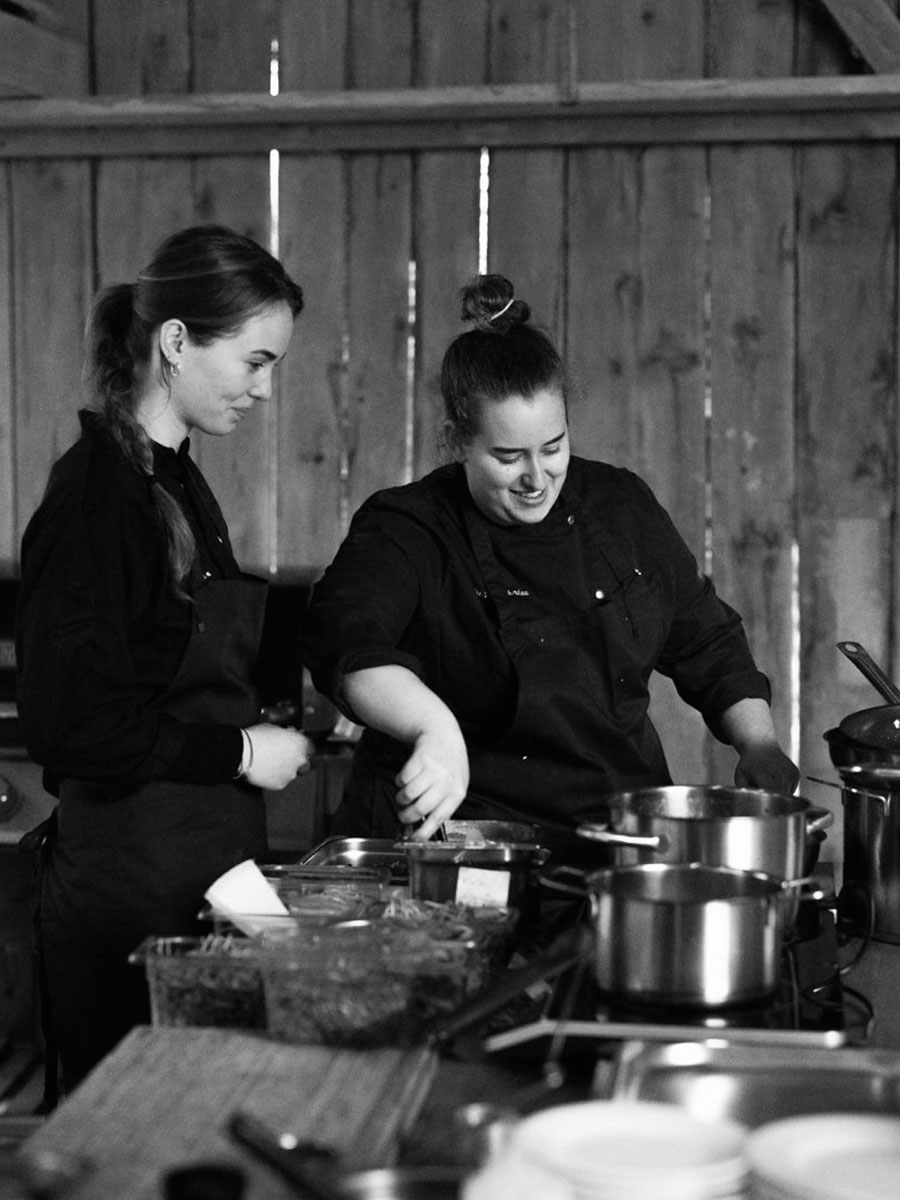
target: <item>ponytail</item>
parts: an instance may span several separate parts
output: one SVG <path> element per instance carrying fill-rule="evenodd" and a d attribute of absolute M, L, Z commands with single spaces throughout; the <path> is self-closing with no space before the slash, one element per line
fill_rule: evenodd
<path fill-rule="evenodd" d="M 130 284 L 118 284 L 102 290 L 95 300 L 88 323 L 86 342 L 86 376 L 95 397 L 99 421 L 112 438 L 129 464 L 149 481 L 152 500 L 166 539 L 169 566 L 176 593 L 187 599 L 185 584 L 194 560 L 196 547 L 192 531 L 180 505 L 159 482 L 155 475 L 151 440 L 134 415 L 132 407 L 133 381 L 136 364 L 146 358 L 148 350 L 134 321 L 133 302 L 134 287 Z"/>

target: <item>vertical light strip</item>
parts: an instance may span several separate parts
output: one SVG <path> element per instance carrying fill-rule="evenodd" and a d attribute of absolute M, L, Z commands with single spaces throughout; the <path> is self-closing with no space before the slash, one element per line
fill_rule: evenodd
<path fill-rule="evenodd" d="M 267 409 L 267 452 L 269 484 L 268 496 L 269 526 L 271 533 L 269 545 L 269 574 L 273 577 L 277 574 L 278 564 L 279 522 L 278 500 L 279 490 L 279 410 L 277 401 L 281 398 L 280 380 L 273 397 L 276 403 L 270 403 Z M 280 254 L 280 210 L 279 201 L 280 179 L 280 158 L 278 149 L 270 149 L 269 154 L 269 192 L 268 197 L 269 219 L 269 251 L 277 258 Z M 270 46 L 269 81 L 269 95 L 278 95 L 280 90 L 279 49 L 278 39 L 272 39 Z"/>
<path fill-rule="evenodd" d="M 482 147 L 480 155 L 479 186 L 478 257 L 478 274 L 487 273 L 488 265 L 489 194 L 490 186 L 490 152 L 488 148 Z"/>
<path fill-rule="evenodd" d="M 791 541 L 791 578 L 790 582 L 791 596 L 790 628 L 791 632 L 790 661 L 790 739 L 789 756 L 795 763 L 800 761 L 800 732 L 801 728 L 800 709 L 800 690 L 801 686 L 800 671 L 801 644 L 800 593 L 800 553 L 798 540 L 796 536 Z"/>
<path fill-rule="evenodd" d="M 411 259 L 408 264 L 408 286 L 406 364 L 406 381 L 404 469 L 406 482 L 412 482 L 414 471 L 414 436 L 416 343 L 417 268 L 416 259 Z"/>
<path fill-rule="evenodd" d="M 270 250 L 273 255 L 279 255 L 280 236 L 279 225 L 280 216 L 279 187 L 280 155 L 278 149 L 271 149 L 269 153 L 269 199 L 270 221 Z M 278 96 L 280 89 L 279 50 L 278 39 L 272 39 L 270 48 L 269 96 Z"/>

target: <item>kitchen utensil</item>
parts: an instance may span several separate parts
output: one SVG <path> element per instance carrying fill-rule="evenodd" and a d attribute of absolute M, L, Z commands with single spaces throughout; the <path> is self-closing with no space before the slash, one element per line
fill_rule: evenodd
<path fill-rule="evenodd" d="M 359 837 L 331 836 L 308 851 L 299 861 L 300 866 L 337 866 L 341 865 L 387 869 L 391 882 L 396 885 L 405 885 L 408 881 L 408 864 L 406 854 L 406 843 L 396 843 L 394 839 Z"/>
<path fill-rule="evenodd" d="M 639 1003 L 711 1008 L 755 1002 L 771 995 L 777 986 L 789 904 L 806 880 L 783 881 L 762 873 L 698 864 L 653 863 L 601 870 L 588 875 L 586 884 L 591 900 L 594 935 L 594 970 L 601 993 Z"/>
<path fill-rule="evenodd" d="M 845 736 L 859 743 L 881 750 L 900 752 L 900 705 L 883 705 L 857 711 L 843 718 L 838 727 Z"/>
<path fill-rule="evenodd" d="M 645 862 L 695 863 L 763 873 L 784 880 L 794 880 L 809 874 L 819 847 L 813 835 L 830 827 L 835 819 L 828 809 L 815 807 L 801 797 L 757 789 L 716 786 L 679 786 L 673 785 L 615 794 L 608 798 L 609 825 L 586 823 L 577 828 L 578 837 L 616 848 L 621 865 Z M 798 899 L 795 895 L 788 905 L 790 921 L 796 917 Z"/>
<path fill-rule="evenodd" d="M 266 1125 L 246 1111 L 237 1110 L 229 1117 L 226 1128 L 232 1138 L 262 1159 L 294 1187 L 307 1200 L 348 1200 L 338 1183 L 335 1167 L 336 1158 L 327 1148 L 314 1143 L 301 1143 L 289 1135 L 279 1136 Z"/>
<path fill-rule="evenodd" d="M 275 1170 L 306 1200 L 456 1200 L 460 1193 L 463 1171 L 450 1167 L 392 1167 L 350 1172 L 341 1171 L 339 1161 L 325 1148 L 313 1143 L 299 1143 L 289 1135 L 279 1135 L 248 1112 L 236 1111 L 229 1118 L 227 1129 L 232 1138 L 251 1151 Z"/>
<path fill-rule="evenodd" d="M 590 931 L 582 925 L 574 925 L 563 931 L 550 946 L 532 957 L 524 967 L 506 971 L 479 994 L 452 1013 L 436 1019 L 429 1027 L 428 1040 L 430 1045 L 439 1046 L 450 1041 L 461 1033 L 489 1017 L 534 984 L 554 978 L 590 954 Z"/>
<path fill-rule="evenodd" d="M 895 705 L 900 705 L 900 689 L 871 657 L 866 649 L 860 643 L 851 641 L 837 642 L 837 647 L 861 672 L 876 689 L 888 704 Z"/>
<path fill-rule="evenodd" d="M 845 885 L 852 882 L 867 890 L 874 905 L 875 916 L 872 937 L 877 941 L 900 943 L 900 767 L 877 764 L 861 764 L 840 769 L 844 823 L 844 861 L 843 874 Z"/>

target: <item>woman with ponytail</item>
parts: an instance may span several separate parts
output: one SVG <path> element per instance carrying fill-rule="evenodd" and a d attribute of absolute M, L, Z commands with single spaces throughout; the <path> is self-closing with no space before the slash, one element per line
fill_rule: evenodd
<path fill-rule="evenodd" d="M 274 371 L 286 353 L 304 298 L 281 264 L 254 241 L 220 226 L 195 226 L 169 236 L 134 282 L 107 287 L 96 298 L 86 330 L 86 372 L 94 402 L 80 413 L 81 437 L 53 466 L 45 496 L 23 535 L 17 636 L 18 702 L 29 754 L 44 767 L 45 788 L 60 799 L 43 841 L 39 927 L 48 1045 L 58 1047 L 65 1089 L 71 1089 L 132 1025 L 150 1020 L 146 981 L 127 958 L 145 936 L 194 933 L 205 889 L 232 864 L 267 852 L 263 789 L 282 789 L 308 766 L 309 743 L 301 732 L 263 723 L 252 677 L 265 607 L 266 582 L 240 571 L 220 508 L 188 452 L 191 434 L 228 435 L 257 402 L 270 398 Z"/>
<path fill-rule="evenodd" d="M 739 616 L 721 600 L 648 487 L 630 471 L 570 454 L 565 368 L 554 345 L 504 276 L 485 274 L 462 290 L 462 319 L 471 326 L 451 342 L 441 367 L 445 440 L 453 461 L 417 482 L 377 493 L 361 507 L 337 556 L 315 588 L 304 622 L 305 658 L 317 687 L 364 728 L 332 832 L 376 837 L 415 827 L 415 839 L 428 839 L 449 816 L 536 822 L 548 844 L 564 846 L 584 819 L 605 820 L 610 793 L 671 783 L 663 748 L 649 715 L 648 679 L 655 669 L 673 678 L 681 697 L 700 711 L 713 733 L 736 749 L 735 783 L 791 793 L 800 775 L 777 743 L 769 707 L 769 684 L 753 663 Z"/>

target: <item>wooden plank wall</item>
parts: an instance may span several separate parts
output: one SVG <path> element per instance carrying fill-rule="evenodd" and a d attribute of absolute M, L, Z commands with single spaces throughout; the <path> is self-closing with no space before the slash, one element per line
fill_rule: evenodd
<path fill-rule="evenodd" d="M 314 573 L 329 560 L 355 506 L 376 487 L 413 478 L 433 466 L 440 413 L 437 380 L 443 349 L 459 328 L 457 288 L 485 261 L 507 275 L 565 349 L 573 378 L 572 425 L 575 450 L 633 467 L 651 483 L 725 597 L 743 614 L 758 659 L 773 681 L 777 727 L 806 774 L 836 780 L 821 734 L 847 713 L 879 698 L 834 646 L 840 638 L 860 639 L 893 674 L 900 675 L 894 596 L 900 579 L 895 532 L 897 497 L 897 147 L 889 142 L 848 143 L 490 148 L 486 246 L 480 236 L 482 155 L 474 150 L 280 156 L 277 230 L 281 253 L 305 287 L 308 303 L 275 400 L 234 438 L 197 446 L 198 457 L 223 501 L 243 563 L 281 578 Z M 554 81 L 571 66 L 566 31 L 574 22 L 577 78 L 586 81 L 865 73 L 823 6 L 810 0 L 643 0 L 364 0 L 135 0 L 124 24 L 116 0 L 92 0 L 93 89 L 101 95 L 269 90 L 271 47 L 276 42 L 282 91 Z M 266 242 L 270 237 L 267 155 L 159 159 L 12 161 L 0 179 L 0 421 L 0 572 L 15 574 L 18 541 L 53 459 L 74 436 L 81 329 L 90 294 L 98 284 L 132 276 L 160 236 L 189 220 L 223 220 Z M 677 779 L 729 783 L 733 762 L 660 680 L 653 702 Z M 806 782 L 803 793 L 838 810 L 836 790 Z M 839 827 L 827 854 L 840 858 Z"/>

